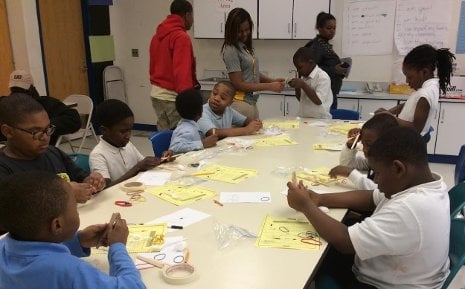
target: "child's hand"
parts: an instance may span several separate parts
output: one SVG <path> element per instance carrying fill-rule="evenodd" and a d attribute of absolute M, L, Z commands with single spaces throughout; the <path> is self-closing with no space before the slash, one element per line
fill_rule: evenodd
<path fill-rule="evenodd" d="M 126 220 L 119 217 L 118 217 L 115 222 L 113 226 L 109 223 L 110 228 L 108 232 L 108 245 L 113 245 L 111 244 L 122 242 L 120 243 L 126 244 L 129 233 L 129 230 L 126 223 Z"/>
<path fill-rule="evenodd" d="M 297 89 L 302 89 L 304 87 L 305 83 L 305 81 L 299 78 L 296 78 L 292 79 L 289 83 L 290 86 Z"/>
<path fill-rule="evenodd" d="M 96 247 L 101 239 L 102 239 L 102 234 L 104 234 L 106 230 L 107 226 L 107 224 L 95 224 L 97 225 L 93 225 L 89 226 L 82 230 L 78 231 L 78 235 L 81 247 L 87 248 Z"/>
<path fill-rule="evenodd" d="M 160 160 L 161 164 L 163 162 L 171 162 L 175 160 L 177 158 L 173 157 L 174 153 L 172 150 L 167 150 L 162 153 L 162 156 Z"/>
<path fill-rule="evenodd" d="M 218 136 L 216 135 L 212 135 L 205 137 L 202 141 L 204 149 L 205 148 L 207 148 L 215 146 L 218 140 Z"/>
<path fill-rule="evenodd" d="M 91 193 L 95 193 L 99 192 L 104 189 L 106 184 L 105 180 L 101 174 L 97 172 L 92 172 L 90 175 L 85 178 L 83 182 L 88 183 L 93 186 L 93 192 Z"/>
<path fill-rule="evenodd" d="M 80 203 L 86 203 L 92 196 L 95 190 L 92 185 L 88 183 L 84 183 L 70 182 L 71 187 L 75 196 L 77 202 Z"/>
<path fill-rule="evenodd" d="M 336 178 L 339 176 L 348 177 L 352 171 L 354 169 L 346 166 L 338 165 L 330 170 L 329 173 L 330 177 L 332 178 Z"/>
<path fill-rule="evenodd" d="M 254 120 L 253 120 L 246 126 L 248 133 L 248 134 L 252 134 L 256 132 L 262 128 L 262 122 L 260 120 L 256 119 Z"/>
<path fill-rule="evenodd" d="M 304 186 L 301 180 L 297 185 L 292 182 L 287 182 L 288 189 L 288 193 L 287 197 L 289 206 L 294 209 L 302 212 L 305 211 L 306 206 L 310 204 L 318 205 L 319 201 L 319 195 L 314 192 L 309 190 Z"/>
<path fill-rule="evenodd" d="M 349 129 L 348 136 L 348 142 L 347 140 L 346 144 L 348 148 L 352 148 L 353 144 L 356 139 L 358 134 L 360 134 L 361 130 L 360 128 L 354 128 L 350 130 Z M 358 137 L 357 142 L 360 141 L 360 137 Z"/>
<path fill-rule="evenodd" d="M 157 158 L 152 156 L 148 156 L 136 164 L 138 171 L 145 171 L 153 168 L 154 167 L 159 165 L 160 163 L 160 159 Z"/>
<path fill-rule="evenodd" d="M 345 76 L 347 72 L 347 69 L 349 68 L 345 68 L 340 65 L 342 64 L 339 64 L 335 65 L 335 72 L 340 75 L 344 75 Z"/>
<path fill-rule="evenodd" d="M 284 86 L 284 81 L 276 81 L 274 82 L 270 82 L 269 84 L 269 88 L 267 88 L 271 91 L 277 92 L 281 92 L 283 90 Z"/>

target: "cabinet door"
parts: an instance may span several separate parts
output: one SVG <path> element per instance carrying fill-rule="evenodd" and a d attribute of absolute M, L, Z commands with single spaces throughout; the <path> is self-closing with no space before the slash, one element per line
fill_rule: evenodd
<path fill-rule="evenodd" d="M 442 102 L 440 105 L 439 122 L 437 132 L 435 154 L 452 155 L 458 155 L 461 145 L 465 144 L 465 134 L 463 129 L 465 122 L 465 103 L 450 103 Z"/>
<path fill-rule="evenodd" d="M 229 12 L 236 7 L 241 7 L 248 11 L 256 28 L 252 32 L 253 38 L 257 38 L 257 31 L 256 27 L 257 21 L 257 1 L 243 0 L 228 1 L 208 0 L 195 0 L 193 4 L 194 18 L 194 23 L 193 25 L 195 38 L 217 38 L 221 39 L 224 38 L 224 32 L 226 20 Z"/>
<path fill-rule="evenodd" d="M 293 95 L 287 95 L 285 96 L 284 97 L 284 114 L 285 116 L 294 117 L 298 116 L 300 103 L 297 98 Z"/>
<path fill-rule="evenodd" d="M 258 100 L 257 105 L 259 112 L 260 119 L 264 119 L 284 116 L 284 96 L 277 94 L 261 94 Z"/>
<path fill-rule="evenodd" d="M 317 33 L 315 27 L 317 15 L 322 11 L 329 12 L 330 0 L 314 0 L 310 1 L 306 0 L 294 0 L 293 11 L 293 39 L 311 39 L 315 37 Z"/>
<path fill-rule="evenodd" d="M 342 98 L 338 97 L 338 108 L 342 109 L 346 109 L 356 111 L 358 111 L 358 107 L 359 103 L 358 104 L 358 99 L 350 98 Z"/>
<path fill-rule="evenodd" d="M 259 0 L 259 39 L 292 39 L 292 18 L 293 0 Z"/>
<path fill-rule="evenodd" d="M 362 120 L 367 120 L 371 118 L 373 113 L 379 108 L 384 108 L 388 109 L 393 107 L 397 105 L 398 101 L 397 100 L 379 99 L 359 99 L 359 111 L 361 119 Z"/>

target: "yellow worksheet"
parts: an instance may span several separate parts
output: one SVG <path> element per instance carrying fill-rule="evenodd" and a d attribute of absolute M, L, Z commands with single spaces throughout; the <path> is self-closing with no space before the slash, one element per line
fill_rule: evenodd
<path fill-rule="evenodd" d="M 274 217 L 267 215 L 262 225 L 259 236 L 256 241 L 256 246 L 260 247 L 271 248 L 299 249 L 310 250 L 320 249 L 321 241 L 313 226 L 305 219 L 299 219 L 280 217 Z"/>
<path fill-rule="evenodd" d="M 187 186 L 174 183 L 170 183 L 160 187 L 152 187 L 145 190 L 155 196 L 172 203 L 178 206 L 189 204 L 199 200 L 212 197 L 216 195 L 216 192 L 210 189 L 204 187 L 198 186 Z"/>
<path fill-rule="evenodd" d="M 257 175 L 257 171 L 252 169 L 248 169 L 218 165 L 212 165 L 212 166 L 194 173 L 191 175 L 193 176 L 208 180 L 212 180 L 225 182 L 235 184 L 239 183 L 249 178 Z"/>
<path fill-rule="evenodd" d="M 335 179 L 330 177 L 329 174 L 330 169 L 325 167 L 319 167 L 321 168 L 310 169 L 312 170 L 307 170 L 299 172 L 296 172 L 296 176 L 298 180 L 302 180 L 305 182 L 303 183 L 308 182 L 309 184 L 313 186 L 322 185 L 326 185 L 326 186 L 332 183 L 337 183 L 341 182 L 347 178 L 341 177 L 335 178 Z"/>
<path fill-rule="evenodd" d="M 313 145 L 313 149 L 315 150 L 319 150 L 336 151 L 341 151 L 343 147 L 344 143 L 318 143 Z"/>
<path fill-rule="evenodd" d="M 290 137 L 285 135 L 283 136 L 279 136 L 269 137 L 258 139 L 256 141 L 255 145 L 259 147 L 279 146 L 292 145 L 298 144 L 297 142 Z"/>
<path fill-rule="evenodd" d="M 128 253 L 143 253 L 158 252 L 163 246 L 165 237 L 167 230 L 167 225 L 164 223 L 160 224 L 132 225 L 128 225 L 129 233 L 127 242 L 126 246 Z M 108 247 L 101 247 L 92 249 L 92 254 L 108 254 Z"/>
<path fill-rule="evenodd" d="M 267 120 L 263 121 L 263 126 L 264 128 L 277 127 L 284 129 L 298 129 L 300 125 L 300 120 L 295 119 L 291 119 L 289 120 Z"/>
<path fill-rule="evenodd" d="M 330 126 L 329 128 L 330 132 L 346 135 L 347 135 L 350 130 L 354 128 L 361 128 L 363 124 L 364 123 L 357 121 L 355 121 L 353 122 L 336 123 L 331 125 Z"/>

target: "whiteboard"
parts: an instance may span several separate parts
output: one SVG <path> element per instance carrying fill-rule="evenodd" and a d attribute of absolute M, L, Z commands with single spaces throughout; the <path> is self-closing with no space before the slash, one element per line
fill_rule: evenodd
<path fill-rule="evenodd" d="M 452 0 L 402 0 L 397 2 L 396 14 L 395 31 L 394 37 L 396 46 L 400 55 L 405 55 L 413 48 L 419 45 L 427 43 L 437 48 L 448 47 L 449 29 L 452 12 Z"/>
<path fill-rule="evenodd" d="M 384 55 L 392 53 L 393 43 L 393 37 L 396 1 L 394 0 L 380 0 L 376 1 L 364 0 L 347 0 L 344 5 L 343 18 L 343 28 L 342 51 L 344 55 Z"/>

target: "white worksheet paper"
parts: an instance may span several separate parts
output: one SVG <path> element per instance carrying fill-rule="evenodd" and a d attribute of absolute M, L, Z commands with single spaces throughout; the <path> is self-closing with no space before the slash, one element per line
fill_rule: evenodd
<path fill-rule="evenodd" d="M 220 202 L 224 204 L 227 203 L 271 203 L 271 197 L 270 192 L 221 192 L 220 195 Z"/>
<path fill-rule="evenodd" d="M 200 221 L 206 218 L 210 217 L 210 215 L 193 209 L 188 208 L 184 208 L 175 212 L 155 219 L 147 223 L 150 224 L 163 223 L 167 223 L 169 232 L 175 231 L 178 229 L 172 229 L 168 227 L 173 226 L 171 225 L 186 227 L 190 225 Z"/>
<path fill-rule="evenodd" d="M 174 237 L 165 237 L 164 244 L 160 252 L 148 253 L 140 253 L 137 255 L 151 259 L 154 259 L 160 261 L 169 265 L 173 265 L 175 264 L 184 262 L 184 250 L 177 250 L 178 245 L 186 241 L 183 236 L 176 236 Z M 154 266 L 143 261 L 138 259 L 134 260 L 137 269 L 142 270 L 140 269 L 150 268 L 154 267 Z"/>
<path fill-rule="evenodd" d="M 165 184 L 170 178 L 172 173 L 168 172 L 167 172 L 146 171 L 141 174 L 137 180 L 147 186 L 161 186 Z"/>

